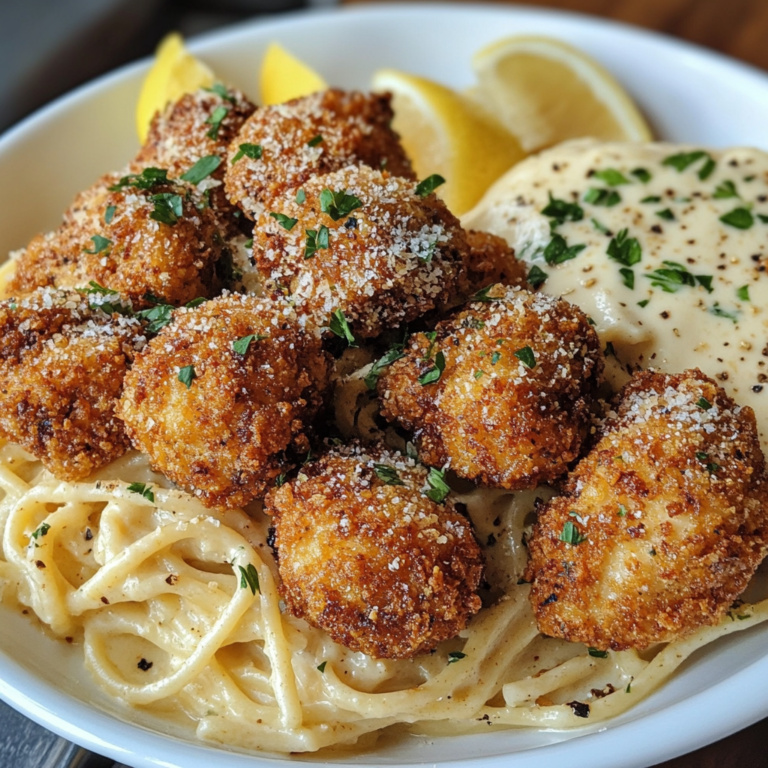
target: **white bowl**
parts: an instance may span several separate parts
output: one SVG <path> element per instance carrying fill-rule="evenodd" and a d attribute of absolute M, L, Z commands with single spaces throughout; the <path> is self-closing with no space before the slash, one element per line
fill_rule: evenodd
<path fill-rule="evenodd" d="M 636 99 L 662 138 L 711 146 L 768 145 L 768 77 L 756 70 L 690 45 L 621 25 L 577 15 L 510 7 L 401 5 L 373 6 L 299 14 L 241 25 L 200 38 L 192 47 L 223 79 L 255 95 L 258 65 L 267 43 L 276 39 L 314 66 L 334 85 L 366 88 L 374 69 L 388 65 L 462 87 L 471 83 L 470 56 L 480 47 L 505 35 L 532 33 L 559 37 L 583 48 L 612 71 Z M 344 761 L 348 763 L 405 765 L 449 763 L 494 768 L 505 766 L 513 753 L 515 768 L 541 768 L 562 763 L 572 768 L 631 768 L 650 765 L 717 740 L 768 715 L 768 627 L 757 627 L 713 644 L 691 658 L 665 687 L 634 709 L 600 729 L 566 733 L 511 730 L 464 737 L 400 740 Z M 55 226 L 72 196 L 106 171 L 120 168 L 135 152 L 134 108 L 147 61 L 98 79 L 40 111 L 0 138 L 0 254 L 22 246 L 37 232 Z M 31 718 L 75 742 L 137 768 L 152 766 L 193 768 L 255 766 L 278 763 L 286 759 L 241 754 L 206 745 L 134 711 L 124 709 L 100 694 L 81 665 L 78 650 L 53 641 L 19 614 L 0 607 L 0 696 Z"/>

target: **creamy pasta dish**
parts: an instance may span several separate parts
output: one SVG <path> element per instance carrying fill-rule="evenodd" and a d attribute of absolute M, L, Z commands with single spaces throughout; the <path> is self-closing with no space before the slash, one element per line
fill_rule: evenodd
<path fill-rule="evenodd" d="M 768 156 L 759 151 L 577 141 L 553 147 L 516 164 L 460 222 L 440 198 L 441 176 L 418 179 L 391 123 L 390 97 L 330 89 L 283 104 L 256 108 L 242 93 L 219 84 L 184 96 L 154 117 L 147 140 L 128 167 L 106 174 L 74 199 L 57 230 L 36 236 L 5 268 L 0 360 L 0 595 L 39 621 L 41 630 L 80 648 L 95 684 L 125 707 L 184 722 L 202 740 L 241 749 L 288 753 L 371 745 L 384 732 L 450 735 L 507 727 L 572 729 L 614 718 L 654 691 L 699 647 L 768 618 L 757 571 L 768 549 L 768 485 L 763 450 L 768 440 L 765 247 L 768 242 Z"/>

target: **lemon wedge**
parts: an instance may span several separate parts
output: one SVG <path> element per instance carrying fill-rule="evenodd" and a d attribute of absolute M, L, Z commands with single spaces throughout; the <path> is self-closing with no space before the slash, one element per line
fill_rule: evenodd
<path fill-rule="evenodd" d="M 210 87 L 214 82 L 214 74 L 209 67 L 196 58 L 185 48 L 183 39 L 179 33 L 169 33 L 160 43 L 156 51 L 155 60 L 143 83 L 136 109 L 136 121 L 139 138 L 142 143 L 146 141 L 151 121 L 156 112 L 163 110 L 168 103 L 177 100 L 186 93 L 190 93 L 202 87 Z"/>
<path fill-rule="evenodd" d="M 259 78 L 261 100 L 263 104 L 268 105 L 278 104 L 319 91 L 327 89 L 328 85 L 321 76 L 278 44 L 273 42 L 268 47 L 262 62 Z"/>
<path fill-rule="evenodd" d="M 500 40 L 479 51 L 473 58 L 473 67 L 479 84 L 467 93 L 493 113 L 516 135 L 524 149 L 530 152 L 565 140 L 589 136 L 607 141 L 651 141 L 652 132 L 634 102 L 610 73 L 583 52 L 557 39 L 533 36 L 517 36 Z"/>
<path fill-rule="evenodd" d="M 437 173 L 447 180 L 438 193 L 455 214 L 460 215 L 474 206 L 492 183 L 525 156 L 517 140 L 501 123 L 474 102 L 444 86 L 424 78 L 388 69 L 375 72 L 372 85 L 376 92 L 392 92 L 395 117 L 392 127 L 400 134 L 405 149 L 412 161 L 419 179 Z"/>

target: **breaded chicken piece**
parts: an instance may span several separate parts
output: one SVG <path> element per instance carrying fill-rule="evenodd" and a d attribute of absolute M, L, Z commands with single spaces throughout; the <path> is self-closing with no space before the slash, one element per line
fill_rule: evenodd
<path fill-rule="evenodd" d="M 341 310 L 356 336 L 369 337 L 413 319 L 436 307 L 456 291 L 462 272 L 466 240 L 458 221 L 435 195 L 419 196 L 414 182 L 362 166 L 352 166 L 306 181 L 300 203 L 293 192 L 288 192 L 259 217 L 254 230 L 253 256 L 268 295 L 288 295 L 300 313 L 306 313 L 316 325 L 328 325 L 334 312 Z"/>
<path fill-rule="evenodd" d="M 541 632 L 603 649 L 643 648 L 682 637 L 703 625 L 716 624 L 746 586 L 766 552 L 768 537 L 768 482 L 752 409 L 737 407 L 720 386 L 696 369 L 675 375 L 650 372 L 636 374 L 622 392 L 617 410 L 605 424 L 599 441 L 570 475 L 562 495 L 551 500 L 542 510 L 529 543 L 531 557 L 526 577 L 533 581 L 531 599 Z"/>
<path fill-rule="evenodd" d="M 166 304 L 182 305 L 198 297 L 211 297 L 219 291 L 220 283 L 214 269 L 222 253 L 223 242 L 215 216 L 210 209 L 199 210 L 187 197 L 185 188 L 162 179 L 162 173 L 150 170 L 141 175 L 108 175 L 79 195 L 65 214 L 63 224 L 53 232 L 35 237 L 17 261 L 16 272 L 9 289 L 10 293 L 25 294 L 40 286 L 63 288 L 82 287 L 94 281 L 131 299 L 135 307 L 148 306 L 145 296 L 148 292 Z"/>
<path fill-rule="evenodd" d="M 118 411 L 134 444 L 149 456 L 154 467 L 198 496 L 208 506 L 240 507 L 262 494 L 276 476 L 292 466 L 285 454 L 288 448 L 308 452 L 307 429 L 321 406 L 329 375 L 329 364 L 318 337 L 300 328 L 289 306 L 240 295 L 225 295 L 192 309 L 177 309 L 170 324 L 161 330 L 137 359 L 127 379 Z"/>
<path fill-rule="evenodd" d="M 213 89 L 200 89 L 193 93 L 185 95 L 154 116 L 147 139 L 135 159 L 132 170 L 139 171 L 147 166 L 167 169 L 171 178 L 178 179 L 204 157 L 218 157 L 221 161 L 217 168 L 200 182 L 192 184 L 200 196 L 205 195 L 226 226 L 235 234 L 236 229 L 233 215 L 237 209 L 230 203 L 224 190 L 224 181 L 228 146 L 256 108 L 240 91 L 217 84 Z"/>
<path fill-rule="evenodd" d="M 256 219 L 266 206 L 271 209 L 273 199 L 286 197 L 315 176 L 339 170 L 350 165 L 366 165 L 376 169 L 385 169 L 395 176 L 414 178 L 412 168 L 396 133 L 389 127 L 393 116 L 389 95 L 368 94 L 331 89 L 279 105 L 258 108 L 248 120 L 230 145 L 226 176 L 226 190 L 231 201 L 241 207 L 247 217 Z"/>
<path fill-rule="evenodd" d="M 564 300 L 516 288 L 497 285 L 483 292 L 483 301 L 474 302 L 436 326 L 435 332 L 412 335 L 404 356 L 382 370 L 378 385 L 383 417 L 413 431 L 420 459 L 429 465 L 442 467 L 449 462 L 454 473 L 485 485 L 517 490 L 556 480 L 577 457 L 588 429 L 589 409 L 605 365 L 598 338 L 584 313 Z"/>
<path fill-rule="evenodd" d="M 515 258 L 514 251 L 503 238 L 486 232 L 467 230 L 465 233 L 468 247 L 465 258 L 466 274 L 466 284 L 461 286 L 464 290 L 463 302 L 467 300 L 476 292 L 490 285 L 501 283 L 505 285 L 517 285 L 523 287 L 527 285 L 526 277 L 527 273 L 525 262 L 519 261 Z"/>
<path fill-rule="evenodd" d="M 137 320 L 112 313 L 106 301 L 115 302 L 118 309 L 125 311 L 125 306 L 114 296 L 105 297 L 96 294 L 86 297 L 74 292 L 39 289 L 23 299 L 0 301 L 0 435 L 25 447 L 59 478 L 71 481 L 84 479 L 95 469 L 121 456 L 129 446 L 122 423 L 114 414 L 125 374 L 136 353 L 146 342 L 141 324 Z"/>
<path fill-rule="evenodd" d="M 267 494 L 265 511 L 272 516 L 283 598 L 291 613 L 326 631 L 334 641 L 377 658 L 408 658 L 432 650 L 440 641 L 456 636 L 482 605 L 476 592 L 483 574 L 483 558 L 467 519 L 457 512 L 449 496 L 442 505 L 427 497 L 427 470 L 410 459 L 378 445 L 365 448 L 355 443 L 333 450 L 302 468 L 298 478 Z"/>

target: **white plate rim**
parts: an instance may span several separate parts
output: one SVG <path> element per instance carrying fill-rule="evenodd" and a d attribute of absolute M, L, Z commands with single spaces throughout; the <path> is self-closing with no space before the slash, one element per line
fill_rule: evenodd
<path fill-rule="evenodd" d="M 433 764 L 460 765 L 469 768 L 501 768 L 502 762 L 512 757 L 519 768 L 546 768 L 562 760 L 575 768 L 583 765 L 592 768 L 641 768 L 692 751 L 745 728 L 768 714 L 768 653 L 729 678 L 695 695 L 629 722 L 611 726 L 561 742 L 515 753 Z M 232 752 L 199 742 L 186 741 L 119 720 L 64 693 L 22 667 L 0 650 L 0 698 L 39 724 L 84 747 L 137 768 L 189 768 L 206 764 L 212 759 L 223 768 L 265 765 L 283 765 L 288 758 Z M 427 13 L 470 14 L 524 14 L 531 18 L 558 19 L 633 36 L 699 59 L 704 66 L 727 72 L 762 89 L 768 89 L 768 76 L 757 68 L 692 43 L 616 21 L 596 18 L 585 14 L 522 5 L 458 4 L 447 6 L 425 3 L 391 4 L 373 3 L 365 5 L 315 9 L 244 22 L 202 35 L 188 42 L 192 50 L 203 55 L 226 39 L 248 35 L 256 27 L 277 33 L 309 18 L 323 20 L 340 14 L 374 18 L 381 13 L 408 17 Z M 0 155 L 7 153 L 26 132 L 55 118 L 59 113 L 148 68 L 150 58 L 124 66 L 83 85 L 36 111 L 0 136 Z M 421 767 L 425 762 L 397 763 L 405 768 Z M 350 763 L 323 761 L 324 765 L 343 767 Z M 648 740 L 649 733 L 660 737 L 656 743 Z M 691 722 L 690 712 L 697 711 L 696 723 Z"/>

